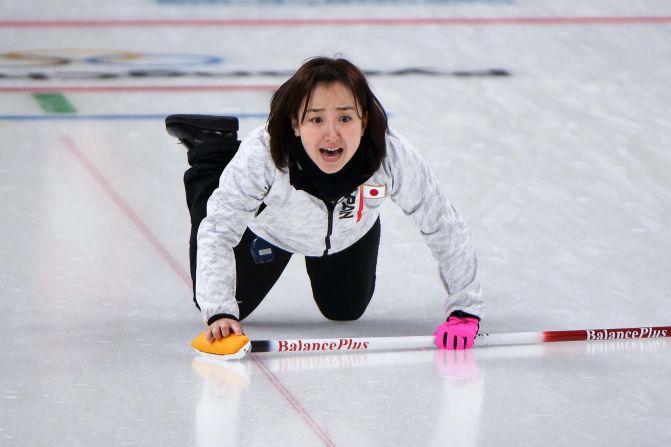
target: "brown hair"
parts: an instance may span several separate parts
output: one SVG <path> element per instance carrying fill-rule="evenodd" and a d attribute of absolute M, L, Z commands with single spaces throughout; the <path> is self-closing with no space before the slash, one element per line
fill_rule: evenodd
<path fill-rule="evenodd" d="M 320 84 L 328 85 L 339 82 L 350 89 L 356 101 L 356 107 L 361 106 L 363 110 L 357 111 L 362 117 L 367 114 L 367 122 L 361 142 L 359 150 L 364 150 L 364 174 L 371 175 L 379 168 L 386 153 L 385 137 L 388 130 L 386 112 L 371 90 L 362 71 L 346 59 L 340 58 L 316 57 L 307 60 L 272 96 L 267 126 L 270 137 L 270 150 L 275 165 L 281 170 L 289 165 L 291 145 L 296 139 L 292 126 L 292 119 L 303 121 L 307 112 L 307 100 L 316 86 Z M 302 112 L 299 110 L 304 100 L 305 104 Z"/>

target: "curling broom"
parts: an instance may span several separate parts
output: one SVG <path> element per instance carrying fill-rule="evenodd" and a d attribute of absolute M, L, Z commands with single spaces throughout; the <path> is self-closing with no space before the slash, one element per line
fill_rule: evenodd
<path fill-rule="evenodd" d="M 204 331 L 192 341 L 192 347 L 202 354 L 226 360 L 243 358 L 249 352 L 268 352 L 291 353 L 313 352 L 320 353 L 343 352 L 361 352 L 391 350 L 435 349 L 434 336 L 371 337 L 359 338 L 293 339 L 267 340 L 251 340 L 244 335 L 230 335 L 212 343 L 208 342 Z M 657 326 L 652 327 L 597 329 L 535 332 L 498 333 L 481 333 L 476 336 L 474 347 L 493 346 L 537 344 L 554 342 L 631 339 L 641 339 L 671 337 L 671 326 Z"/>

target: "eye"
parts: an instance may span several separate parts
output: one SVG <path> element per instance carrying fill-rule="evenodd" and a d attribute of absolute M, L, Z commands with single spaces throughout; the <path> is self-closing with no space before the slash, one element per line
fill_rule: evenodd
<path fill-rule="evenodd" d="M 341 122 L 346 123 L 350 122 L 352 119 L 351 117 L 347 115 L 342 115 L 340 119 Z"/>
<path fill-rule="evenodd" d="M 310 120 L 311 123 L 318 124 L 322 122 L 322 121 L 321 117 L 313 117 L 314 118 L 310 118 L 309 122 Z"/>

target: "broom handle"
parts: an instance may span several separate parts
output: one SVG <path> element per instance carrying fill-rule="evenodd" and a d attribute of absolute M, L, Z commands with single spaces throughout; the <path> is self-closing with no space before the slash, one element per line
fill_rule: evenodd
<path fill-rule="evenodd" d="M 400 337 L 381 337 L 347 338 L 256 340 L 251 341 L 251 352 L 286 352 L 290 353 L 303 352 L 353 352 L 387 350 L 403 350 L 435 348 L 434 336 L 404 336 Z M 671 326 L 658 326 L 652 327 L 597 329 L 535 332 L 497 333 L 492 334 L 486 333 L 478 334 L 474 346 L 481 346 L 520 345 L 547 343 L 551 342 L 658 338 L 663 337 L 671 337 Z"/>

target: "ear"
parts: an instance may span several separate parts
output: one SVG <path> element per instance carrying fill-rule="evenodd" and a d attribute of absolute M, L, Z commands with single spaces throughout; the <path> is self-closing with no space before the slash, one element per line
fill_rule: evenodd
<path fill-rule="evenodd" d="M 366 112 L 364 112 L 362 119 L 362 127 L 361 132 L 362 130 L 362 137 L 364 133 L 367 125 L 368 117 L 368 113 Z"/>
<path fill-rule="evenodd" d="M 296 137 L 300 137 L 300 130 L 297 119 L 296 118 L 292 118 L 291 122 L 292 128 Z"/>

